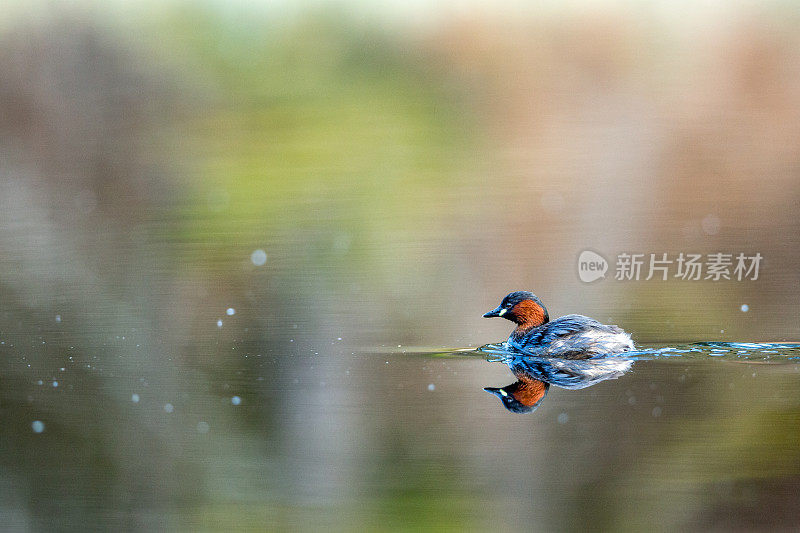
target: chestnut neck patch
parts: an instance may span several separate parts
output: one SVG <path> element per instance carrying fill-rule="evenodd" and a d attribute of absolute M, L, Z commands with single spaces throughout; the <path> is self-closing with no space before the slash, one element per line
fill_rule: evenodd
<path fill-rule="evenodd" d="M 528 299 L 520 302 L 510 309 L 506 314 L 505 318 L 509 318 L 519 325 L 514 333 L 521 331 L 527 331 L 533 328 L 541 325 L 547 322 L 549 318 L 543 307 L 532 300 Z"/>

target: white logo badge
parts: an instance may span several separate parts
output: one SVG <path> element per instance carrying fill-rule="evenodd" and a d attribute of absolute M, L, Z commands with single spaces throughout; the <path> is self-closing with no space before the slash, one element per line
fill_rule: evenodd
<path fill-rule="evenodd" d="M 608 267 L 608 263 L 604 257 L 590 250 L 586 250 L 580 253 L 578 260 L 578 271 L 579 277 L 584 283 L 589 283 L 605 277 Z"/>

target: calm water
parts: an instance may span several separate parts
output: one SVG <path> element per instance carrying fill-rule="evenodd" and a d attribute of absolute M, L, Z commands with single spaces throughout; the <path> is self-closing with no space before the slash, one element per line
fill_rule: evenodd
<path fill-rule="evenodd" d="M 176 373 L 145 368 L 125 355 L 142 349 L 140 332 L 96 337 L 94 345 L 79 345 L 69 338 L 67 317 L 61 317 L 35 336 L 3 333 L 2 442 L 4 524 L 13 529 L 79 529 L 87 523 L 100 528 L 256 529 L 393 528 L 584 530 L 587 523 L 602 529 L 741 527 L 796 528 L 800 461 L 800 349 L 790 344 L 704 344 L 647 347 L 626 360 L 619 371 L 588 383 L 558 381 L 558 376 L 581 374 L 572 367 L 539 366 L 538 377 L 554 384 L 532 414 L 511 413 L 483 387 L 502 387 L 516 380 L 497 344 L 477 352 L 466 349 L 435 352 L 399 346 L 357 351 L 336 337 L 323 345 L 291 341 L 292 348 L 275 350 L 241 342 L 227 328 L 245 314 L 237 309 L 218 329 L 214 353 Z M 227 371 L 212 376 L 203 367 L 218 365 Z M 163 352 L 164 365 L 174 356 Z M 42 353 L 54 355 L 45 365 Z"/>
<path fill-rule="evenodd" d="M 800 521 L 800 383 L 798 303 L 800 299 L 800 106 L 800 20 L 787 2 L 729 5 L 724 17 L 701 6 L 601 3 L 592 12 L 548 5 L 502 9 L 445 5 L 425 15 L 418 2 L 270 2 L 140 2 L 12 2 L 0 17 L 0 528 L 15 531 L 469 530 L 518 531 L 799 529 Z M 512 290 L 534 290 L 554 317 L 577 312 L 624 328 L 643 349 L 630 357 L 571 363 L 511 358 L 486 343 L 508 338 L 510 323 L 480 318 Z M 718 260 L 761 256 L 760 271 L 741 280 Z M 602 259 L 605 278 L 588 282 L 577 269 L 584 251 Z M 705 258 L 703 276 L 679 274 L 680 257 Z M 621 257 L 641 257 L 641 276 L 618 276 Z M 785 344 L 730 344 L 739 341 L 773 341 Z"/>

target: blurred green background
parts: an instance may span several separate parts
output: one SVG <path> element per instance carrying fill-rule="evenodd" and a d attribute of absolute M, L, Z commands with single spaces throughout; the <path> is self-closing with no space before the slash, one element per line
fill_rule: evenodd
<path fill-rule="evenodd" d="M 502 380 L 503 368 L 392 355 L 359 358 L 358 354 L 472 347 L 506 338 L 507 324 L 479 319 L 510 290 L 532 289 L 555 316 L 577 312 L 623 326 L 639 342 L 798 340 L 800 236 L 800 13 L 792 2 L 708 4 L 658 2 L 428 3 L 420 2 L 209 2 L 10 2 L 0 15 L 0 344 L 2 367 L 3 508 L 4 522 L 25 529 L 71 528 L 87 519 L 103 528 L 302 528 L 307 522 L 345 529 L 493 527 L 518 501 L 499 496 L 483 513 L 474 505 L 497 487 L 474 476 L 501 468 L 472 449 L 492 444 L 455 420 L 487 372 Z M 759 253 L 764 257 L 757 281 L 616 281 L 613 261 L 619 253 Z M 775 423 L 741 437 L 742 425 L 714 419 L 720 440 L 740 435 L 724 466 L 770 439 L 784 443 L 796 471 L 798 410 L 772 395 L 759 404 Z M 692 420 L 673 431 L 695 431 L 692 405 L 720 402 L 726 415 L 746 408 L 728 396 L 750 372 L 728 367 L 724 379 L 705 368 L 703 392 L 686 391 L 677 410 Z M 608 512 L 601 527 L 650 523 L 703 527 L 725 506 L 686 508 L 683 516 L 650 505 Z M 575 500 L 539 524 L 544 530 L 580 528 L 586 489 L 611 470 L 549 488 Z M 577 256 L 590 248 L 613 263 L 606 279 L 585 285 L 577 276 Z M 671 483 L 693 487 L 674 501 L 683 506 L 720 479 L 713 464 Z M 674 466 L 656 462 L 608 482 L 636 491 Z M 421 398 L 435 365 L 444 365 L 452 399 L 433 406 Z M 636 377 L 643 390 L 684 373 L 667 365 Z M 697 455 L 697 441 L 667 438 L 665 456 Z M 775 371 L 774 390 L 797 394 L 793 370 Z M 513 486 L 538 492 L 543 473 L 535 468 Z M 566 447 L 581 436 L 548 426 Z M 628 416 L 621 412 L 597 432 L 613 432 Z M 44 434 L 31 435 L 31 420 L 47 418 Z M 547 498 L 519 520 L 538 520 Z M 212 427 L 206 441 L 197 442 L 200 421 Z M 785 494 L 798 477 L 765 494 Z M 242 409 L 230 412 L 233 395 L 244 398 Z M 255 250 L 266 252 L 265 265 L 250 260 Z M 140 411 L 131 411 L 131 394 L 141 395 Z M 182 415 L 164 419 L 166 402 Z M 617 469 L 624 455 L 602 463 Z M 538 444 L 524 441 L 522 456 Z"/>

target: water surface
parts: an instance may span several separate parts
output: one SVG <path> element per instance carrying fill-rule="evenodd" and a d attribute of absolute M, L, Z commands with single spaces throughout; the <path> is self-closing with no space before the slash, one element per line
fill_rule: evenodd
<path fill-rule="evenodd" d="M 51 529 L 86 519 L 102 527 L 171 527 L 187 529 L 415 527 L 580 530 L 589 519 L 600 528 L 645 528 L 651 523 L 694 529 L 750 524 L 754 527 L 785 528 L 796 525 L 796 491 L 800 478 L 800 350 L 792 344 L 694 344 L 646 348 L 634 354 L 627 372 L 576 391 L 554 385 L 533 414 L 509 413 L 484 387 L 502 387 L 515 379 L 496 349 L 426 352 L 404 347 L 356 352 L 334 338 L 325 346 L 298 346 L 295 350 L 263 351 L 221 334 L 214 364 L 237 362 L 239 369 L 214 377 L 197 368 L 169 380 L 118 357 L 99 361 L 87 348 L 66 344 L 56 327 L 26 344 L 4 335 L 3 439 L 4 517 L 20 527 Z M 105 338 L 106 349 L 137 346 L 135 335 Z M 41 365 L 32 354 L 53 349 L 64 359 L 55 365 Z"/>

